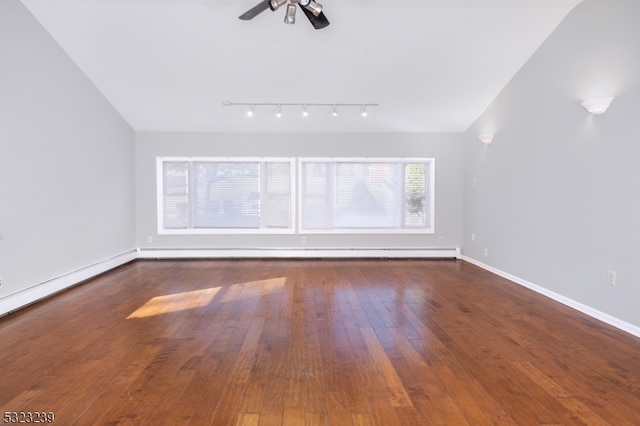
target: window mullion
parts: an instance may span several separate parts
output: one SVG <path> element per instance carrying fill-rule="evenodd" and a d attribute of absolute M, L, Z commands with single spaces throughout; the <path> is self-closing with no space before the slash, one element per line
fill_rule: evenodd
<path fill-rule="evenodd" d="M 331 203 L 327 203 L 327 213 L 329 220 L 329 229 L 335 229 L 335 211 L 337 192 L 337 177 L 336 175 L 337 171 L 336 162 L 332 161 L 327 163 L 327 195 L 326 199 L 331 201 Z"/>
<path fill-rule="evenodd" d="M 266 161 L 262 161 L 258 163 L 259 177 L 259 201 L 258 218 L 259 229 L 265 228 L 265 206 L 267 209 L 267 196 L 268 198 L 267 189 L 267 181 L 268 177 L 265 175 L 268 173 L 268 169 Z"/>
<path fill-rule="evenodd" d="M 193 161 L 189 160 L 187 163 L 187 201 L 188 199 L 187 208 L 188 209 L 187 216 L 187 229 L 193 229 L 195 210 L 195 195 L 196 191 L 192 190 L 195 188 L 195 176 L 196 174 L 194 170 L 195 166 Z"/>
<path fill-rule="evenodd" d="M 398 218 L 399 222 L 398 224 L 398 228 L 406 228 L 406 180 L 406 163 L 402 162 L 401 161 L 398 173 L 399 173 L 399 184 L 401 187 L 397 192 L 399 207 L 399 213 Z"/>

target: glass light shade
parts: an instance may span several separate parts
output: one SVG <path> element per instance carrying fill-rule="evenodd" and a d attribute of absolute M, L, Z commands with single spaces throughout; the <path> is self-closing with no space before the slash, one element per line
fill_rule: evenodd
<path fill-rule="evenodd" d="M 284 21 L 287 24 L 293 24 L 295 23 L 295 19 L 296 7 L 294 4 L 288 4 Z"/>
<path fill-rule="evenodd" d="M 492 141 L 494 136 L 493 134 L 483 133 L 484 134 L 479 134 L 478 137 L 481 142 L 485 144 L 490 144 Z"/>
<path fill-rule="evenodd" d="M 581 103 L 581 104 L 590 114 L 598 115 L 602 114 L 606 112 L 611 103 L 614 98 L 612 96 L 607 98 L 592 100 L 588 100 Z"/>

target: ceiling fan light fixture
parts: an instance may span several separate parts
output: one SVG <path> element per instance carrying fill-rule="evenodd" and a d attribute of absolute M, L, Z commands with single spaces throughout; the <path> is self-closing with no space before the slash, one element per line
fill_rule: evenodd
<path fill-rule="evenodd" d="M 363 117 L 367 117 L 368 115 L 367 108 L 366 110 L 366 105 L 362 105 L 361 116 Z"/>
<path fill-rule="evenodd" d="M 311 11 L 314 16 L 318 17 L 322 11 L 323 10 L 323 6 L 313 0 L 308 0 L 306 4 L 302 4 L 302 1 L 301 3 L 307 10 Z"/>
<path fill-rule="evenodd" d="M 273 11 L 277 10 L 278 8 L 287 2 L 287 0 L 269 0 L 269 8 Z"/>
<path fill-rule="evenodd" d="M 284 21 L 287 24 L 295 24 L 295 18 L 296 8 L 295 4 L 291 3 L 287 5 L 286 13 Z"/>
<path fill-rule="evenodd" d="M 276 117 L 279 118 L 283 117 L 282 116 L 282 106 L 279 104 L 277 107 Z"/>
<path fill-rule="evenodd" d="M 333 105 L 332 111 L 331 114 L 333 117 L 337 117 L 338 115 L 337 109 L 336 105 Z"/>
<path fill-rule="evenodd" d="M 308 108 L 307 110 L 307 106 L 305 103 L 303 106 L 302 112 L 302 116 L 304 117 L 308 117 L 309 115 Z"/>
<path fill-rule="evenodd" d="M 254 116 L 254 112 L 255 108 L 253 104 L 251 104 L 247 112 L 247 117 L 252 117 Z"/>

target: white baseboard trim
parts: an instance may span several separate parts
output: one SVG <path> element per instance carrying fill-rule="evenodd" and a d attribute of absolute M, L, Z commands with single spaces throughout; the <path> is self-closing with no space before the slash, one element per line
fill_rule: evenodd
<path fill-rule="evenodd" d="M 138 258 L 143 259 L 208 258 L 455 258 L 460 259 L 460 248 L 455 248 L 347 248 L 309 248 L 305 249 L 295 248 L 229 249 L 157 249 L 141 248 L 138 253 Z"/>
<path fill-rule="evenodd" d="M 640 327 L 631 324 L 605 313 L 542 287 L 498 269 L 467 256 L 462 256 L 462 260 L 466 261 L 495 274 L 547 297 L 554 300 L 612 326 L 640 338 Z"/>
<path fill-rule="evenodd" d="M 264 248 L 266 249 L 135 249 L 78 269 L 54 278 L 38 283 L 17 292 L 0 297 L 0 317 L 37 302 L 117 267 L 137 259 L 226 258 L 398 258 L 460 258 L 460 248 L 413 248 L 381 249 L 373 248 L 347 249 L 343 248 L 312 249 Z"/>
<path fill-rule="evenodd" d="M 134 260 L 137 258 L 137 250 L 132 250 L 81 268 L 37 284 L 12 294 L 0 297 L 0 317 L 39 301 L 96 276 Z"/>

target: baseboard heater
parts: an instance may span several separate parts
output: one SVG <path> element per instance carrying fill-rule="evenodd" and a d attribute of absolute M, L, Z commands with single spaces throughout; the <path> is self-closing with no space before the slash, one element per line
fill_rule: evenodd
<path fill-rule="evenodd" d="M 137 257 L 141 259 L 166 259 L 189 258 L 450 258 L 461 259 L 460 248 L 437 248 L 249 248 L 210 248 L 188 249 L 154 248 L 140 248 Z"/>

